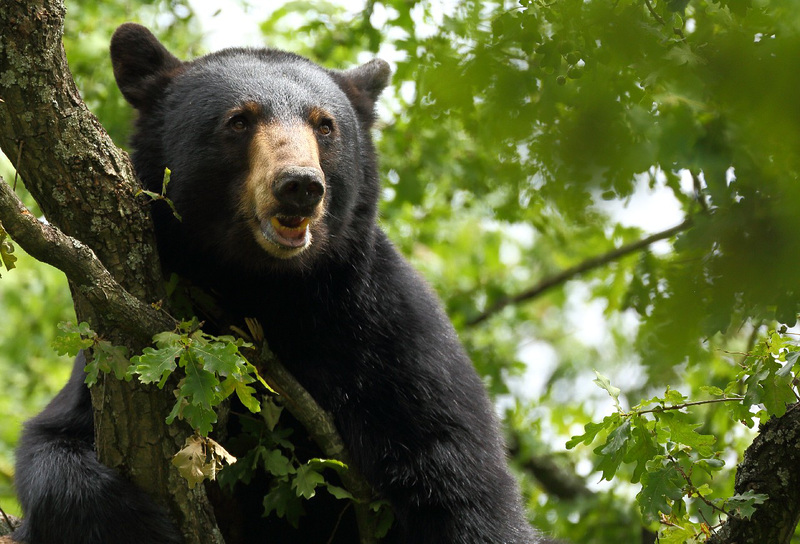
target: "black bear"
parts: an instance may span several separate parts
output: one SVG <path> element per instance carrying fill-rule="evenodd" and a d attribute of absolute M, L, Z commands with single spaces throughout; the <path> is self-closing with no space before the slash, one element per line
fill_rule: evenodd
<path fill-rule="evenodd" d="M 375 102 L 391 76 L 387 63 L 377 59 L 348 71 L 327 70 L 296 54 L 270 49 L 228 49 L 185 63 L 173 56 L 145 27 L 125 23 L 110 41 L 114 73 L 122 94 L 140 112 L 133 142 L 135 170 L 145 188 L 160 192 L 166 167 L 172 172 L 167 194 L 182 218 L 178 221 L 166 206 L 154 208 L 159 251 L 165 267 L 210 290 L 230 313 L 258 318 L 270 347 L 335 421 L 357 467 L 379 495 L 390 502 L 396 519 L 391 541 L 409 544 L 505 544 L 541 542 L 526 521 L 516 484 L 508 469 L 498 426 L 484 388 L 433 293 L 396 250 L 376 223 L 379 184 L 371 132 Z M 141 493 L 96 462 L 92 448 L 91 412 L 79 357 L 71 381 L 42 414 L 27 423 L 18 453 L 16 484 L 27 519 L 15 536 L 32 544 L 177 542 L 180 538 L 167 519 Z M 274 535 L 250 534 L 247 541 L 265 540 Z"/>

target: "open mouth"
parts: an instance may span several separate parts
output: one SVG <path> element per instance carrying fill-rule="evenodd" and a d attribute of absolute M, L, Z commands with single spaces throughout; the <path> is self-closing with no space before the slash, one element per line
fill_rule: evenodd
<path fill-rule="evenodd" d="M 286 249 L 298 249 L 303 248 L 310 244 L 311 240 L 311 234 L 309 228 L 310 222 L 310 218 L 301 216 L 292 216 L 276 215 L 267 220 L 261 220 L 261 232 L 266 239 Z"/>

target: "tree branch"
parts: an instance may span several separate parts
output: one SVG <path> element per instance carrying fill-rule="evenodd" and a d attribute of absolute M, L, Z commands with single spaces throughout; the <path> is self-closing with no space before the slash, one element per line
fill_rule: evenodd
<path fill-rule="evenodd" d="M 355 498 L 354 509 L 358 526 L 360 544 L 372 544 L 378 542 L 375 533 L 376 529 L 370 509 L 370 504 L 375 498 L 371 486 L 355 468 L 333 420 L 332 416 L 321 407 L 281 363 L 264 342 L 260 324 L 248 319 L 248 325 L 255 339 L 262 344 L 258 359 L 254 363 L 270 386 L 281 395 L 286 407 L 308 432 L 312 439 L 320 448 L 325 456 L 345 463 L 349 468 L 339 474 L 344 486 Z"/>
<path fill-rule="evenodd" d="M 576 265 L 543 280 L 534 286 L 515 295 L 501 298 L 482 313 L 466 322 L 467 326 L 476 326 L 508 306 L 530 300 L 553 288 L 563 284 L 579 275 L 617 260 L 627 255 L 645 248 L 654 243 L 671 237 L 691 227 L 692 219 L 686 219 L 683 223 L 626 245 L 604 254 L 590 258 Z"/>
<path fill-rule="evenodd" d="M 0 538 L 0 544 L 7 542 L 10 544 L 16 544 L 11 539 L 9 535 L 21 524 L 21 520 L 13 516 L 6 514 L 0 507 L 0 537 L 5 537 L 7 541 L 2 538 Z"/>
<path fill-rule="evenodd" d="M 109 323 L 124 326 L 133 334 L 138 335 L 142 343 L 149 343 L 154 333 L 174 328 L 176 322 L 167 314 L 144 303 L 129 293 L 115 280 L 89 247 L 76 239 L 69 237 L 53 226 L 39 221 L 22 203 L 4 179 L 0 176 L 0 222 L 6 231 L 26 252 L 39 261 L 47 263 L 64 272 L 75 289 L 83 295 L 96 310 L 104 314 Z"/>

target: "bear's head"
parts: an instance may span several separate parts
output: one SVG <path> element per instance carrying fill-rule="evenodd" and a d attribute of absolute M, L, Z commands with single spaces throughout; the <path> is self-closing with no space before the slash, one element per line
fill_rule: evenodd
<path fill-rule="evenodd" d="M 172 172 L 166 194 L 180 217 L 179 221 L 168 207 L 159 205 L 154 211 L 162 258 L 169 269 L 192 275 L 191 267 L 217 267 L 246 271 L 304 271 L 322 258 L 347 259 L 373 239 L 379 190 L 373 149 L 369 131 L 373 122 L 375 101 L 391 77 L 387 62 L 375 60 L 348 71 L 327 70 L 298 55 L 271 49 L 228 49 L 187 62 L 178 61 L 144 26 L 128 23 L 117 29 L 111 41 L 111 55 L 116 81 L 124 97 L 140 112 L 132 142 L 134 166 L 142 184 L 151 191 L 161 192 L 166 167 Z"/>

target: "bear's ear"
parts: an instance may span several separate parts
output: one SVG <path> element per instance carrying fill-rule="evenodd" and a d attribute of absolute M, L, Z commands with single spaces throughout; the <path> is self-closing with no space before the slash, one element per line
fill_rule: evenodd
<path fill-rule="evenodd" d="M 133 23 L 125 23 L 116 30 L 111 39 L 110 52 L 116 82 L 123 95 L 132 106 L 140 110 L 145 109 L 152 104 L 171 78 L 176 74 L 182 65 L 181 61 L 172 55 L 145 26 Z"/>
<path fill-rule="evenodd" d="M 334 73 L 337 81 L 349 98 L 361 120 L 368 125 L 371 125 L 374 119 L 374 106 L 381 93 L 389 83 L 391 76 L 391 70 L 389 65 L 386 61 L 379 59 L 374 59 L 362 65 L 346 71 Z"/>

